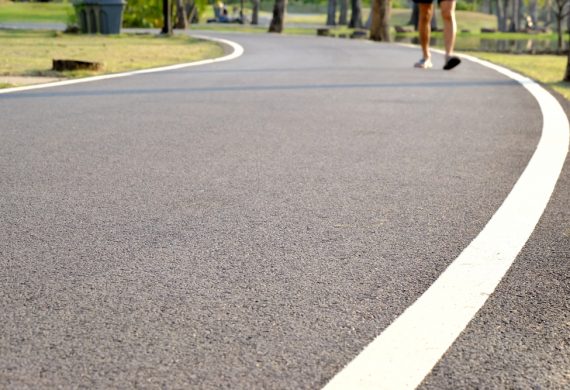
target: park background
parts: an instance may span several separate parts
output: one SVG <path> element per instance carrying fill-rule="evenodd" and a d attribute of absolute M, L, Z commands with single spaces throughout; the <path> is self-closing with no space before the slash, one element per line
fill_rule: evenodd
<path fill-rule="evenodd" d="M 170 0 L 167 11 L 171 21 L 168 25 L 176 33 L 158 35 L 150 29 L 165 28 L 164 0 L 130 0 L 125 4 L 121 25 L 124 31 L 120 35 L 80 34 L 77 5 L 67 0 L 39 2 L 21 2 L 0 0 L 0 49 L 5 54 L 0 61 L 0 77 L 44 77 L 60 79 L 146 68 L 219 56 L 223 51 L 219 45 L 190 38 L 177 32 L 198 30 L 266 34 L 273 18 L 273 11 L 280 6 L 286 10 L 281 33 L 299 35 L 322 35 L 330 39 L 370 39 L 371 13 L 374 2 L 381 3 L 390 10 L 387 19 L 389 36 L 382 40 L 417 44 L 413 3 L 407 0 L 360 0 L 246 1 Z M 458 35 L 456 49 L 506 66 L 529 76 L 570 99 L 570 86 L 568 72 L 568 31 L 570 0 L 458 0 L 457 6 Z M 52 59 L 62 56 L 104 64 L 99 70 L 58 72 L 52 69 Z M 439 48 L 443 45 L 439 21 L 437 17 L 433 29 L 432 45 Z M 11 87 L 17 85 L 0 79 L 0 87 Z M 227 9 L 227 18 L 220 20 L 220 7 Z"/>

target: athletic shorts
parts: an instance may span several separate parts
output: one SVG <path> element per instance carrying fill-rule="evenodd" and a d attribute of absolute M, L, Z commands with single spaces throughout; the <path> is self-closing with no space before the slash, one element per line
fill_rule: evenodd
<path fill-rule="evenodd" d="M 434 0 L 413 0 L 414 3 L 423 4 L 432 4 Z M 454 0 L 438 0 L 438 4 L 439 4 L 443 1 L 456 1 Z"/>

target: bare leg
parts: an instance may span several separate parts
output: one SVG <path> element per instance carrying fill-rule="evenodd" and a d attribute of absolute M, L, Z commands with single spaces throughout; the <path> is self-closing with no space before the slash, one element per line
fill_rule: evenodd
<path fill-rule="evenodd" d="M 451 0 L 445 0 L 440 2 L 441 13 L 443 21 L 444 27 L 444 42 L 446 54 L 446 58 L 452 56 L 454 48 L 457 27 L 456 24 L 455 12 L 456 2 Z"/>
<path fill-rule="evenodd" d="M 431 20 L 433 12 L 433 4 L 427 4 L 419 3 L 419 21 L 418 26 L 420 42 L 424 59 L 430 59 L 431 57 L 429 46 L 431 31 Z"/>

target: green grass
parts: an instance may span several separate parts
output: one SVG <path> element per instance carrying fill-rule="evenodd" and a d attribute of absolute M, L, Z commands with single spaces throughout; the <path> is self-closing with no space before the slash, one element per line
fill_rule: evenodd
<path fill-rule="evenodd" d="M 474 33 L 479 33 L 481 28 L 492 28 L 496 27 L 496 18 L 495 16 L 482 13 L 466 11 L 456 11 L 457 18 L 458 30 L 467 29 Z M 315 25 L 316 24 L 324 25 L 326 22 L 326 14 L 319 14 L 299 15 L 291 13 L 286 16 L 286 23 Z M 390 24 L 393 26 L 407 26 L 410 19 L 411 13 L 411 9 L 392 9 Z M 369 8 L 363 8 L 363 23 L 367 20 L 370 10 Z M 439 25 L 441 25 L 441 18 L 437 15 Z"/>
<path fill-rule="evenodd" d="M 458 30 L 460 31 L 464 29 L 469 30 L 473 33 L 480 33 L 481 28 L 497 28 L 497 21 L 496 16 L 477 12 L 463 11 L 456 11 L 456 14 Z M 438 22 L 439 28 L 443 26 L 441 18 L 438 18 Z"/>
<path fill-rule="evenodd" d="M 65 77 L 79 77 L 104 73 L 112 73 L 167 65 L 217 57 L 223 55 L 223 49 L 216 43 L 194 39 L 184 36 L 176 36 L 168 38 L 146 35 L 134 35 L 124 34 L 113 36 L 70 35 L 46 31 L 19 31 L 0 30 L 0 75 L 46 76 Z M 70 59 L 100 62 L 104 63 L 104 69 L 100 72 L 85 71 L 77 72 L 56 72 L 51 70 L 52 64 L 52 59 Z"/>
<path fill-rule="evenodd" d="M 27 22 L 50 23 L 66 23 L 69 13 L 74 13 L 72 3 L 30 3 L 18 2 L 18 3 L 2 1 L 0 0 L 0 22 Z"/>
<path fill-rule="evenodd" d="M 476 52 L 471 54 L 475 56 L 506 67 L 525 75 L 552 88 L 570 101 L 570 83 L 561 81 L 563 77 L 566 68 L 567 60 L 567 56 L 543 55 L 536 56 L 530 55 L 519 55 L 490 53 Z"/>

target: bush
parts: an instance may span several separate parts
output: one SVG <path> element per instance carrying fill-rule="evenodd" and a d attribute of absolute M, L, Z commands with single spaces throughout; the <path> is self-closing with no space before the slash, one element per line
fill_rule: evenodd
<path fill-rule="evenodd" d="M 410 2 L 407 0 L 392 0 L 392 8 L 395 9 L 406 9 L 411 8 Z"/>
<path fill-rule="evenodd" d="M 456 10 L 463 11 L 476 11 L 476 3 L 469 3 L 463 0 L 458 0 L 456 3 Z"/>
<path fill-rule="evenodd" d="M 162 26 L 162 0 L 128 0 L 123 17 L 123 26 L 126 27 L 149 28 L 156 28 Z"/>
<path fill-rule="evenodd" d="M 162 0 L 128 0 L 127 3 L 123 18 L 123 27 L 148 28 L 160 28 L 163 24 L 163 19 Z M 184 1 L 188 11 L 194 6 L 196 15 L 192 15 L 195 22 L 204 13 L 208 5 L 208 0 L 195 0 L 193 1 Z M 170 0 L 171 9 L 175 14 L 176 7 L 172 5 L 173 0 Z M 175 22 L 175 15 L 172 15 L 172 21 Z"/>

